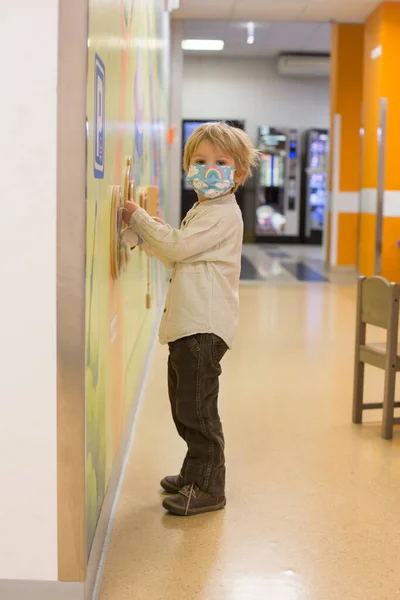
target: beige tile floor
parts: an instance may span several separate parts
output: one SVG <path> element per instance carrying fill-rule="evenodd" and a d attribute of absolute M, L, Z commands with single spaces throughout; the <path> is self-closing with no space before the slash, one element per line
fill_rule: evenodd
<path fill-rule="evenodd" d="M 242 310 L 240 331 L 235 349 L 225 359 L 220 406 L 227 440 L 228 482 L 228 505 L 224 512 L 185 519 L 164 515 L 157 483 L 164 474 L 177 472 L 184 449 L 170 422 L 165 379 L 166 349 L 156 350 L 113 533 L 100 600 L 392 600 L 400 596 L 400 430 L 391 443 L 381 440 L 377 414 L 368 414 L 368 423 L 360 428 L 350 424 L 355 288 L 317 284 L 295 285 L 244 286 L 241 292 Z M 367 400 L 375 399 L 380 392 L 381 374 L 371 372 L 367 379 Z"/>

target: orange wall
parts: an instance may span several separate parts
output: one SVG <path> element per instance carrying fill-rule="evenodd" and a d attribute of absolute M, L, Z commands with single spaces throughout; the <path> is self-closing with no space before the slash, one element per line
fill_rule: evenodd
<path fill-rule="evenodd" d="M 360 188 L 360 134 L 363 88 L 364 32 L 364 26 L 353 24 L 333 24 L 332 28 L 331 77 L 331 140 L 329 189 L 333 189 L 333 149 L 336 144 L 334 128 L 334 116 L 338 113 L 341 117 L 341 129 L 339 177 L 339 191 L 357 193 Z M 342 213 L 338 215 L 337 265 L 355 265 L 357 253 L 358 219 L 358 213 Z M 327 240 L 331 239 L 331 219 L 327 224 Z M 330 244 L 327 243 L 327 260 L 330 261 Z"/>
<path fill-rule="evenodd" d="M 377 130 L 379 123 L 379 100 L 381 93 L 382 69 L 381 70 L 382 59 L 381 57 L 374 60 L 371 59 L 371 53 L 378 45 L 382 43 L 382 33 L 381 6 L 367 19 L 365 26 L 364 67 L 364 81 L 363 92 L 364 114 L 364 125 L 365 129 L 362 186 L 364 188 L 377 188 L 377 163 L 378 159 Z"/>
<path fill-rule="evenodd" d="M 400 52 L 400 3 L 385 2 L 381 8 L 381 17 L 382 21 L 381 32 L 381 39 L 384 54 L 382 58 L 382 74 L 380 96 L 388 98 L 387 130 L 386 153 L 386 171 L 385 190 L 400 190 L 400 148 L 399 143 L 400 121 L 400 80 L 399 76 L 400 68 L 399 64 Z"/>
<path fill-rule="evenodd" d="M 360 186 L 360 133 L 363 84 L 363 65 L 364 25 L 336 25 L 339 30 L 338 62 L 336 112 L 342 116 L 341 141 L 340 184 L 340 191 L 358 191 Z"/>
<path fill-rule="evenodd" d="M 330 189 L 332 189 L 332 167 L 334 135 L 333 128 L 333 119 L 335 114 L 341 114 L 340 191 L 358 191 L 360 182 L 359 178 L 360 150 L 360 131 L 363 88 L 363 61 L 364 39 L 364 26 L 355 24 L 332 24 L 331 99 L 331 137 L 332 141 L 330 156 L 331 166 Z"/>
<path fill-rule="evenodd" d="M 385 190 L 400 191 L 400 150 L 398 141 L 400 129 L 400 83 L 398 75 L 399 71 L 399 61 L 400 53 L 399 49 L 400 37 L 400 4 L 387 2 L 381 6 L 383 55 L 382 64 L 381 96 L 388 98 L 388 102 L 385 177 Z M 383 228 L 382 269 L 382 275 L 392 281 L 400 282 L 400 248 L 396 245 L 400 237 L 400 217 L 384 217 Z"/>
<path fill-rule="evenodd" d="M 384 217 L 383 223 L 382 269 L 381 275 L 391 281 L 395 281 L 400 283 L 400 248 L 398 248 L 397 243 L 400 238 L 400 217 Z M 359 269 L 361 274 L 365 276 L 372 276 L 374 273 L 375 263 L 375 241 L 376 215 L 372 214 L 361 214 L 361 248 Z"/>
<path fill-rule="evenodd" d="M 341 266 L 353 266 L 356 264 L 357 256 L 358 223 L 359 217 L 358 213 L 339 213 L 338 218 L 338 245 L 337 264 Z"/>
<path fill-rule="evenodd" d="M 382 96 L 388 98 L 387 138 L 386 155 L 386 181 L 385 190 L 400 190 L 400 147 L 398 141 L 400 126 L 400 80 L 398 76 L 399 71 L 400 15 L 400 4 L 393 2 L 385 2 L 372 13 L 366 22 L 365 29 L 364 78 L 365 133 L 365 144 L 363 178 L 363 188 L 377 188 L 377 180 L 378 148 L 377 139 L 377 129 L 379 125 L 379 101 Z M 371 52 L 380 45 L 384 48 L 382 56 L 374 60 L 371 57 Z"/>
<path fill-rule="evenodd" d="M 400 51 L 400 3 L 383 2 L 366 21 L 365 30 L 364 81 L 365 130 L 365 147 L 363 167 L 363 188 L 377 188 L 378 154 L 377 129 L 379 125 L 379 102 L 382 97 L 388 98 L 385 182 L 385 191 L 400 191 L 400 149 L 398 141 L 400 126 L 400 84 L 398 75 Z M 387 216 L 383 220 L 382 275 L 393 281 L 400 281 L 400 250 L 397 245 L 400 235 L 400 217 Z M 374 264 L 376 232 L 376 214 L 363 214 L 361 218 L 360 253 L 360 272 L 367 276 L 374 274 Z M 382 45 L 382 55 L 374 61 L 371 57 L 371 53 L 378 45 Z"/>
<path fill-rule="evenodd" d="M 382 259 L 382 275 L 391 281 L 400 282 L 400 248 L 398 248 L 397 243 L 400 238 L 400 217 L 385 217 L 383 225 L 383 236 Z"/>
<path fill-rule="evenodd" d="M 365 26 L 364 55 L 364 78 L 363 93 L 364 115 L 364 147 L 362 171 L 362 189 L 377 188 L 378 166 L 378 154 L 377 131 L 379 124 L 379 99 L 381 95 L 382 73 L 382 57 L 372 60 L 371 53 L 382 41 L 382 9 L 380 5 L 370 16 L 366 21 Z M 369 276 L 374 275 L 376 232 L 376 214 L 360 214 L 360 251 L 359 270 L 362 275 Z"/>

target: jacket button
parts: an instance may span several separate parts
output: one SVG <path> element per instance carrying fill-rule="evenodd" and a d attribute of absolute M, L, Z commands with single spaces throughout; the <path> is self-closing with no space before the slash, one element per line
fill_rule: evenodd
<path fill-rule="evenodd" d="M 166 313 L 167 311 L 166 307 L 163 312 Z"/>
<path fill-rule="evenodd" d="M 169 281 L 169 283 L 172 283 L 172 277 Z"/>

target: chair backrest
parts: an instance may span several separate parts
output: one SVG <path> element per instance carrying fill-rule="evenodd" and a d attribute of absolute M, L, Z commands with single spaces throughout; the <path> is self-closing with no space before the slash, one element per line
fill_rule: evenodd
<path fill-rule="evenodd" d="M 359 282 L 361 297 L 361 322 L 370 325 L 385 329 L 388 329 L 392 320 L 393 311 L 398 311 L 398 303 L 400 288 L 398 284 L 392 283 L 381 277 L 376 276 L 366 278 L 360 277 Z"/>

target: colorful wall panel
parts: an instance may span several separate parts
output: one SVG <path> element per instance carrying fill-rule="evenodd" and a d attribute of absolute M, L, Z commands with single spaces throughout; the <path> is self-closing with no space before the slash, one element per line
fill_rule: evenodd
<path fill-rule="evenodd" d="M 124 192 L 127 160 L 131 156 L 131 174 L 136 186 L 157 185 L 160 191 L 160 216 L 165 216 L 167 115 L 168 95 L 168 33 L 162 0 L 139 0 L 111 1 L 89 0 L 89 36 L 87 108 L 88 121 L 87 190 L 86 345 L 86 413 L 87 479 L 87 550 L 90 551 L 110 477 L 128 416 L 137 403 L 143 372 L 154 336 L 159 306 L 163 296 L 165 273 L 154 263 L 149 264 L 145 254 L 139 248 L 133 251 L 126 270 L 118 279 L 112 278 L 110 264 L 112 186 L 121 185 Z M 151 308 L 147 308 L 148 273 L 150 273 Z"/>

